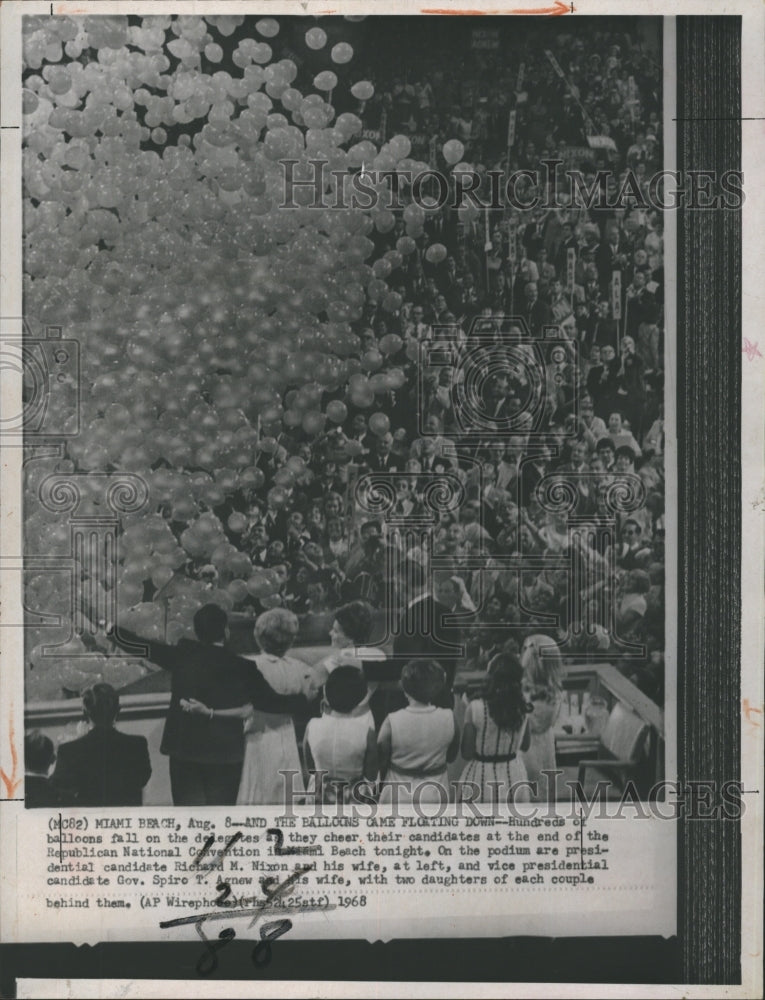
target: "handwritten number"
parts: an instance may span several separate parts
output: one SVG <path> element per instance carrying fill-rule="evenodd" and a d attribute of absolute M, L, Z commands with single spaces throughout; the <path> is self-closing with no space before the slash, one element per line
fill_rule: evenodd
<path fill-rule="evenodd" d="M 215 901 L 215 905 L 222 906 L 231 905 L 231 903 L 226 903 L 226 901 L 231 894 L 231 887 L 229 883 L 221 881 L 216 886 L 216 890 L 219 894 Z"/>
<path fill-rule="evenodd" d="M 196 972 L 201 976 L 208 976 L 218 968 L 217 952 L 237 936 L 234 928 L 227 928 L 221 931 L 217 940 L 210 940 L 205 934 L 202 928 L 203 921 L 201 919 L 196 925 L 197 931 L 205 946 L 205 953 L 196 964 Z"/>
<path fill-rule="evenodd" d="M 272 942 L 292 928 L 292 922 L 288 918 L 265 923 L 260 929 L 260 940 L 252 952 L 252 963 L 259 968 L 265 968 L 272 960 Z"/>
<path fill-rule="evenodd" d="M 215 837 L 212 833 L 206 840 L 202 848 L 194 861 L 194 865 L 199 865 L 204 857 L 208 853 L 215 841 Z"/>
<path fill-rule="evenodd" d="M 289 855 L 294 855 L 300 853 L 299 849 L 293 846 L 284 847 L 284 837 L 280 828 L 272 828 L 267 830 L 266 838 L 275 841 L 274 854 L 278 856 Z"/>

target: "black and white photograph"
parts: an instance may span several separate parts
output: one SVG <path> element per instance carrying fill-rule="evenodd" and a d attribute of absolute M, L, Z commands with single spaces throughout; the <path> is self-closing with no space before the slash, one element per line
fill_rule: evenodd
<path fill-rule="evenodd" d="M 57 380 L 25 451 L 25 758 L 27 806 L 279 805 L 289 796 L 352 797 L 356 785 L 384 803 L 397 783 L 402 794 L 485 800 L 517 786 L 518 801 L 570 798 L 565 779 L 608 782 L 617 798 L 630 780 L 643 797 L 664 777 L 665 606 L 665 313 L 661 19 L 446 19 L 383 17 L 116 16 L 23 18 L 24 313 L 30 350 Z M 40 389 L 28 377 L 26 406 Z M 546 777 L 560 767 L 559 789 Z"/>
<path fill-rule="evenodd" d="M 218 980 L 253 980 L 238 995 L 304 995 L 351 980 L 381 997 L 410 980 L 479 995 L 493 983 L 515 995 L 616 995 L 619 981 L 658 997 L 722 983 L 730 998 L 762 995 L 752 957 L 761 946 L 763 576 L 765 568 L 762 288 L 765 199 L 762 188 L 765 8 L 742 0 L 717 17 L 698 0 L 673 0 L 664 11 L 592 0 L 445 6 L 298 3 L 7 1 L 0 11 L 0 389 L 0 798 L 3 947 L 13 950 L 0 995 L 76 995 L 78 975 L 104 995 L 138 996 L 153 976 L 188 982 L 189 996 Z M 73 950 L 49 969 L 29 956 Z"/>

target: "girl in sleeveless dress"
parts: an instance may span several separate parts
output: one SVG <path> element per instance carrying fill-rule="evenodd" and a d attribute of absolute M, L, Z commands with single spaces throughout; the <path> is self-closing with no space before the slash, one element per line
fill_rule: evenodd
<path fill-rule="evenodd" d="M 529 745 L 523 754 L 528 780 L 536 786 L 531 795 L 532 801 L 555 801 L 555 783 L 553 777 L 548 777 L 544 772 L 556 770 L 556 758 L 554 726 L 558 716 L 562 699 L 563 681 L 562 659 L 559 648 L 552 638 L 543 634 L 534 634 L 525 639 L 521 654 L 521 663 L 524 673 L 523 681 L 524 695 L 533 707 L 528 719 Z"/>
<path fill-rule="evenodd" d="M 380 759 L 380 772 L 383 782 L 379 803 L 444 802 L 449 798 L 447 763 L 455 759 L 459 748 L 459 732 L 452 709 L 437 707 L 436 703 L 446 683 L 446 674 L 439 664 L 431 660 L 411 660 L 403 669 L 400 682 L 409 705 L 389 714 L 382 724 L 378 738 L 378 751 Z"/>
<path fill-rule="evenodd" d="M 309 719 L 304 738 L 304 758 L 310 777 L 308 792 L 316 795 L 316 801 L 330 803 L 350 801 L 360 782 L 366 779 L 371 783 L 377 778 L 377 747 L 372 714 L 368 709 L 363 715 L 359 711 L 369 693 L 362 670 L 350 665 L 336 667 L 329 675 L 325 683 L 321 717 Z"/>
<path fill-rule="evenodd" d="M 461 754 L 467 762 L 462 774 L 458 791 L 461 800 L 500 803 L 530 801 L 526 768 L 520 751 L 528 747 L 527 714 L 530 708 L 523 695 L 523 670 L 517 657 L 501 652 L 493 657 L 489 665 L 487 688 L 484 697 L 469 703 L 463 728 Z"/>

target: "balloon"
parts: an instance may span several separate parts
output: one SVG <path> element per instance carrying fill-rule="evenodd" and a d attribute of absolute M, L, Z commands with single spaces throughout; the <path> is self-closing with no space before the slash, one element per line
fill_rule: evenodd
<path fill-rule="evenodd" d="M 437 264 L 443 261 L 447 255 L 447 249 L 440 243 L 430 244 L 425 253 L 425 257 L 430 263 Z"/>
<path fill-rule="evenodd" d="M 403 340 L 397 334 L 387 334 L 382 337 L 379 343 L 380 351 L 386 356 L 395 354 L 403 347 Z"/>
<path fill-rule="evenodd" d="M 313 27 L 306 32 L 305 41 L 308 47 L 315 50 L 321 49 L 327 43 L 327 36 L 323 29 L 317 27 Z"/>
<path fill-rule="evenodd" d="M 381 412 L 373 413 L 369 418 L 369 430 L 373 433 L 380 438 L 390 430 L 390 421 L 387 415 Z"/>
<path fill-rule="evenodd" d="M 279 509 L 285 506 L 288 501 L 288 494 L 282 487 L 273 487 L 269 492 L 267 496 L 268 504 L 275 509 Z"/>
<path fill-rule="evenodd" d="M 165 586 L 175 575 L 171 567 L 161 565 L 154 569 L 151 575 L 151 578 L 154 585 L 158 590 Z"/>
<path fill-rule="evenodd" d="M 351 86 L 351 93 L 356 99 L 365 101 L 370 99 L 374 94 L 374 87 L 372 83 L 368 81 L 360 81 Z"/>
<path fill-rule="evenodd" d="M 331 71 L 322 71 L 315 77 L 313 82 L 315 87 L 320 90 L 327 91 L 331 91 L 337 86 L 338 80 L 336 74 Z"/>
<path fill-rule="evenodd" d="M 248 587 L 244 580 L 240 579 L 234 579 L 226 585 L 226 590 L 233 600 L 234 604 L 239 604 L 247 598 L 249 592 Z"/>
<path fill-rule="evenodd" d="M 332 47 L 331 54 L 332 61 L 338 64 L 344 64 L 349 62 L 353 56 L 353 49 L 351 45 L 345 42 L 341 42 Z"/>
<path fill-rule="evenodd" d="M 347 407 L 339 400 L 333 400 L 328 403 L 326 409 L 326 417 L 334 423 L 341 424 L 346 420 L 348 413 Z"/>
<path fill-rule="evenodd" d="M 264 485 L 265 479 L 264 473 L 258 467 L 251 467 L 241 470 L 239 477 L 240 485 L 244 488 L 249 488 L 255 490 L 259 490 Z"/>
<path fill-rule="evenodd" d="M 256 22 L 255 27 L 258 32 L 265 37 L 271 38 L 276 36 L 279 32 L 279 22 L 272 18 L 262 18 Z"/>
<path fill-rule="evenodd" d="M 325 421 L 325 416 L 319 411 L 309 411 L 304 416 L 302 422 L 302 427 L 305 433 L 311 436 L 315 436 L 323 430 Z"/>
<path fill-rule="evenodd" d="M 443 144 L 442 150 L 444 158 L 448 164 L 453 165 L 461 161 L 465 151 L 462 143 L 456 139 L 452 139 Z"/>
<path fill-rule="evenodd" d="M 246 581 L 246 588 L 249 594 L 256 598 L 262 598 L 272 593 L 273 589 L 273 583 L 263 574 L 257 572 Z"/>
<path fill-rule="evenodd" d="M 277 594 L 273 594 L 268 596 L 260 598 L 260 602 L 263 607 L 267 609 L 270 609 L 282 606 L 282 598 Z"/>
<path fill-rule="evenodd" d="M 383 356 L 378 350 L 370 349 L 364 353 L 361 359 L 363 370 L 371 372 L 375 371 L 381 367 L 383 363 Z"/>
<path fill-rule="evenodd" d="M 229 517 L 227 521 L 227 525 L 232 532 L 236 534 L 241 534 L 247 527 L 247 518 L 242 513 L 234 512 Z"/>

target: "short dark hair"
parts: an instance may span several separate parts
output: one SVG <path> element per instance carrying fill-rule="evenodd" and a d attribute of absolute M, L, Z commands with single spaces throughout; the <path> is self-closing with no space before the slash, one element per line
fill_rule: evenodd
<path fill-rule="evenodd" d="M 596 451 L 603 451 L 608 450 L 615 451 L 615 446 L 613 440 L 609 437 L 603 437 L 596 443 Z"/>
<path fill-rule="evenodd" d="M 427 659 L 410 660 L 404 667 L 401 676 L 401 685 L 405 693 L 409 695 L 415 700 L 424 704 L 433 704 L 443 690 L 446 683 L 446 674 L 442 667 L 436 661 Z"/>
<path fill-rule="evenodd" d="M 628 445 L 623 445 L 615 450 L 615 458 L 624 457 L 628 458 L 631 464 L 635 465 L 636 457 L 635 451 Z"/>
<path fill-rule="evenodd" d="M 225 611 L 218 605 L 210 603 L 203 606 L 194 614 L 193 621 L 195 633 L 200 642 L 211 644 L 222 640 L 225 636 L 225 632 L 228 622 L 228 617 Z"/>
<path fill-rule="evenodd" d="M 330 709 L 347 715 L 362 702 L 368 693 L 368 688 L 366 680 L 360 668 L 348 665 L 338 667 L 330 673 L 324 688 L 325 697 Z"/>
<path fill-rule="evenodd" d="M 635 527 L 638 534 L 642 534 L 642 528 L 640 524 L 636 520 L 632 518 L 628 518 L 623 522 L 622 530 L 626 529 L 627 525 L 631 525 Z"/>
<path fill-rule="evenodd" d="M 85 691 L 83 698 L 83 708 L 89 720 L 96 726 L 110 726 L 114 721 L 119 711 L 120 704 L 118 692 L 109 684 L 105 683 L 97 683 Z"/>
<path fill-rule="evenodd" d="M 29 772 L 44 773 L 48 771 L 56 756 L 54 745 L 51 739 L 39 730 L 35 729 L 25 734 L 24 742 L 25 767 Z"/>
<path fill-rule="evenodd" d="M 369 604 L 362 600 L 354 600 L 338 608 L 335 613 L 335 618 L 345 633 L 354 643 L 359 644 L 367 642 L 371 633 L 373 619 L 372 610 Z"/>

